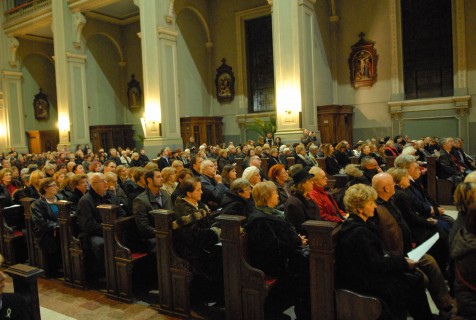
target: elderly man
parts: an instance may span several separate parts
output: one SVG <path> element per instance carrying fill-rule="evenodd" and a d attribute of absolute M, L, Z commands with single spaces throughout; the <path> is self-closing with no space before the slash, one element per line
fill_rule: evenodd
<path fill-rule="evenodd" d="M 169 195 L 165 192 L 160 190 L 163 185 L 163 180 L 159 169 L 154 169 L 156 170 L 147 171 L 144 176 L 146 183 L 146 190 L 133 200 L 132 211 L 141 236 L 149 242 L 149 252 L 155 252 L 155 245 L 156 241 L 155 236 L 155 224 L 153 216 L 149 212 L 153 210 L 162 209 L 172 210 L 173 208 L 172 201 Z"/>
<path fill-rule="evenodd" d="M 109 203 L 109 202 L 105 196 L 107 191 L 107 183 L 104 174 L 100 173 L 93 173 L 90 178 L 90 182 L 91 186 L 89 191 L 80 198 L 77 207 L 77 222 L 80 232 L 89 235 L 90 239 L 91 249 L 96 259 L 99 274 L 100 273 L 104 273 L 105 269 L 104 258 L 104 244 L 101 214 L 97 208 L 98 205 Z M 87 269 L 92 270 L 96 267 L 93 263 L 88 263 Z"/>
<path fill-rule="evenodd" d="M 373 219 L 376 223 L 379 236 L 382 240 L 382 244 L 385 250 L 391 254 L 399 256 L 405 256 L 412 248 L 411 232 L 401 213 L 394 203 L 392 198 L 395 193 L 395 188 L 394 181 L 391 175 L 387 173 L 377 173 L 372 180 L 372 186 L 377 192 L 378 196 L 376 213 Z M 452 310 L 454 302 L 450 295 L 441 271 L 435 260 L 431 255 L 425 254 L 419 261 L 418 267 L 424 276 L 428 278 L 427 288 L 441 314 L 447 314 Z"/>
<path fill-rule="evenodd" d="M 226 191 L 229 189 L 222 183 L 222 177 L 216 173 L 217 168 L 214 163 L 210 160 L 204 160 L 201 164 L 201 175 L 200 179 L 203 193 L 201 199 L 201 201 L 207 205 L 212 210 L 218 209 Z"/>
<path fill-rule="evenodd" d="M 258 169 L 260 173 L 261 181 L 265 181 L 269 180 L 268 176 L 267 175 L 262 169 L 261 167 L 262 161 L 260 157 L 256 155 L 250 157 L 250 163 L 249 161 L 250 166 L 254 166 L 254 167 L 258 168 Z"/>
<path fill-rule="evenodd" d="M 439 142 L 441 148 L 440 151 L 440 155 L 437 161 L 437 174 L 438 178 L 448 180 L 452 182 L 454 187 L 455 187 L 464 180 L 464 167 L 458 165 L 455 160 L 456 159 L 451 153 L 454 143 L 453 138 L 442 138 Z"/>
<path fill-rule="evenodd" d="M 375 158 L 368 156 L 366 156 L 361 159 L 361 165 L 362 171 L 368 182 L 369 183 L 366 184 L 371 185 L 372 178 L 377 174 L 382 172 L 382 170 L 378 165 L 378 163 Z"/>

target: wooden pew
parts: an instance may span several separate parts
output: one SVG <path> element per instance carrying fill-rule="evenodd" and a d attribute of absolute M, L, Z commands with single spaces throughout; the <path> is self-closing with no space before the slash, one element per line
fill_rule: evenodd
<path fill-rule="evenodd" d="M 25 227 L 25 221 L 22 207 L 18 205 L 7 207 L 1 207 L 0 212 L 0 246 L 6 266 L 10 266 L 18 263 L 25 262 L 27 254 L 27 249 L 25 243 L 24 244 L 25 238 L 23 231 Z"/>
<path fill-rule="evenodd" d="M 61 250 L 63 265 L 65 283 L 73 287 L 82 288 L 86 288 L 85 254 L 82 247 L 82 244 L 78 236 L 78 231 L 76 223 L 76 216 L 71 210 L 72 202 L 61 200 L 57 202 L 57 204 L 59 211 L 58 219 L 60 226 Z"/>
<path fill-rule="evenodd" d="M 174 213 L 171 211 L 161 209 L 151 211 L 155 219 L 157 258 L 158 286 L 160 294 L 160 300 L 157 308 L 159 312 L 164 314 L 189 318 L 191 314 L 190 287 L 193 276 L 190 265 L 188 261 L 178 256 L 173 247 L 172 236 L 172 224 Z"/>
<path fill-rule="evenodd" d="M 268 158 L 261 158 L 261 168 L 262 170 L 265 174 L 267 177 L 269 168 L 268 165 Z"/>
<path fill-rule="evenodd" d="M 144 252 L 134 252 L 126 246 L 132 241 L 140 241 L 140 234 L 133 216 L 116 218 L 120 207 L 116 205 L 104 204 L 97 207 L 101 214 L 102 220 L 106 274 L 107 284 L 107 296 L 122 301 L 130 303 L 133 302 L 132 272 L 135 263 L 145 258 L 148 254 Z"/>
<path fill-rule="evenodd" d="M 246 257 L 246 238 L 241 232 L 240 228 L 243 222 L 246 218 L 242 216 L 228 215 L 220 215 L 216 220 L 221 224 L 221 235 L 223 258 L 224 286 L 225 292 L 226 320 L 245 320 L 249 319 L 258 320 L 263 320 L 265 316 L 264 309 L 265 300 L 271 288 L 275 285 L 277 280 L 273 278 L 268 278 L 261 270 L 254 268 L 248 264 Z"/>
<path fill-rule="evenodd" d="M 37 252 L 35 248 L 35 244 L 33 234 L 33 227 L 31 211 L 31 203 L 37 199 L 31 198 L 26 197 L 21 199 L 21 202 L 24 209 L 24 213 L 26 233 L 26 241 L 27 245 L 28 255 L 29 264 L 33 266 L 38 266 L 39 265 Z"/>
<path fill-rule="evenodd" d="M 428 156 L 427 158 L 426 156 L 427 166 L 427 191 L 431 199 L 435 200 L 435 202 L 438 198 L 437 187 L 436 166 L 436 161 L 437 157 L 435 156 Z"/>
<path fill-rule="evenodd" d="M 348 290 L 335 290 L 334 281 L 335 247 L 341 230 L 341 226 L 333 222 L 308 220 L 302 225 L 308 232 L 308 241 L 310 249 L 309 261 L 310 265 L 311 307 L 312 320 L 375 320 L 379 318 L 382 311 L 382 307 L 380 301 L 375 298 L 361 295 Z"/>

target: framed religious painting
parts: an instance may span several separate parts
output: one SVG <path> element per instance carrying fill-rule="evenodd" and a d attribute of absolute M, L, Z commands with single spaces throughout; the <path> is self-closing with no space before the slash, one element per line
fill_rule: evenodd
<path fill-rule="evenodd" d="M 128 108 L 132 110 L 140 108 L 142 105 L 142 92 L 141 87 L 139 81 L 136 81 L 134 73 L 133 75 L 132 73 L 130 82 L 128 84 L 127 94 L 128 100 Z"/>
<path fill-rule="evenodd" d="M 376 82 L 377 76 L 377 66 L 378 56 L 374 47 L 374 42 L 364 39 L 365 35 L 362 31 L 359 35 L 360 40 L 353 45 L 351 53 L 348 60 L 350 71 L 350 77 L 351 83 L 354 88 L 367 87 L 371 87 Z"/>
<path fill-rule="evenodd" d="M 234 98 L 235 90 L 234 92 L 235 79 L 234 75 L 232 71 L 232 67 L 228 66 L 226 63 L 226 59 L 222 59 L 222 65 L 216 69 L 217 72 L 215 80 L 217 99 L 220 103 L 227 103 L 231 102 Z"/>
<path fill-rule="evenodd" d="M 34 96 L 33 106 L 34 108 L 35 119 L 40 120 L 48 120 L 50 111 L 49 113 L 50 104 L 48 100 L 48 96 L 42 92 L 42 90 L 40 87 L 39 92 L 39 93 Z"/>

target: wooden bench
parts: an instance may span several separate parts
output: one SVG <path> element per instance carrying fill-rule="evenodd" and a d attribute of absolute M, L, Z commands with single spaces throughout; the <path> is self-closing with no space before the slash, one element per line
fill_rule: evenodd
<path fill-rule="evenodd" d="M 59 211 L 58 219 L 60 226 L 61 250 L 63 264 L 64 278 L 65 283 L 73 287 L 82 288 L 86 288 L 85 254 L 78 233 L 78 229 L 76 223 L 76 216 L 71 210 L 73 203 L 68 201 L 60 200 L 57 204 Z"/>
<path fill-rule="evenodd" d="M 160 294 L 159 305 L 155 307 L 164 314 L 189 318 L 191 314 L 190 289 L 191 283 L 193 276 L 190 265 L 188 261 L 178 256 L 173 247 L 172 228 L 172 223 L 175 212 L 161 209 L 151 211 L 155 219 L 157 258 L 158 286 Z"/>
<path fill-rule="evenodd" d="M 358 294 L 349 290 L 335 289 L 334 283 L 335 247 L 341 230 L 341 226 L 333 222 L 308 220 L 302 225 L 308 232 L 308 241 L 310 249 L 309 261 L 311 296 L 311 312 L 313 320 L 375 320 L 380 317 L 382 310 L 381 302 L 378 299 Z"/>
<path fill-rule="evenodd" d="M 236 164 L 235 169 L 237 173 L 237 178 L 241 178 L 242 177 L 243 169 L 244 158 L 235 158 L 235 162 Z"/>
<path fill-rule="evenodd" d="M 25 243 L 25 237 L 23 231 L 25 227 L 25 221 L 23 211 L 23 207 L 19 205 L 13 205 L 15 206 L 5 207 L 1 206 L 0 213 L 0 246 L 6 266 L 10 266 L 19 263 L 25 262 L 27 255 L 27 249 Z"/>
<path fill-rule="evenodd" d="M 123 217 L 117 218 L 120 207 L 116 205 L 104 204 L 97 207 L 100 212 L 102 219 L 103 236 L 107 285 L 107 296 L 122 301 L 130 303 L 133 302 L 133 293 L 132 274 L 134 265 L 149 255 L 145 252 L 132 250 L 133 243 L 140 243 L 141 239 L 140 234 L 133 216 Z M 133 248 L 138 250 L 137 245 Z"/>
<path fill-rule="evenodd" d="M 246 248 L 246 237 L 241 232 L 241 225 L 246 219 L 245 217 L 233 215 L 220 215 L 217 219 L 221 226 L 221 235 L 223 258 L 223 263 L 226 315 L 227 320 L 244 320 L 248 319 L 261 320 L 265 319 L 265 312 L 264 308 L 265 300 L 269 292 L 274 286 L 277 280 L 274 278 L 267 278 L 264 272 L 249 265 L 247 261 Z"/>
<path fill-rule="evenodd" d="M 310 270 L 311 310 L 313 320 L 366 320 L 377 319 L 381 313 L 381 305 L 378 299 L 361 295 L 348 290 L 335 290 L 334 283 L 334 250 L 340 231 L 340 226 L 335 223 L 323 221 L 307 221 L 302 225 L 307 229 L 310 248 L 310 254 L 309 258 Z M 248 264 L 246 253 L 246 237 L 241 232 L 241 226 L 246 218 L 241 216 L 229 215 L 221 215 L 217 219 L 220 223 L 222 230 L 221 236 L 222 244 L 224 272 L 225 298 L 227 320 L 264 319 L 264 304 L 269 292 L 278 280 L 266 277 L 264 273 Z M 337 295 L 337 307 L 335 301 Z"/>
<path fill-rule="evenodd" d="M 25 232 L 27 247 L 29 264 L 32 266 L 39 266 L 39 259 L 37 251 L 35 245 L 33 234 L 33 226 L 31 210 L 31 203 L 37 199 L 26 197 L 21 199 L 21 202 L 24 209 L 25 228 L 26 228 Z"/>

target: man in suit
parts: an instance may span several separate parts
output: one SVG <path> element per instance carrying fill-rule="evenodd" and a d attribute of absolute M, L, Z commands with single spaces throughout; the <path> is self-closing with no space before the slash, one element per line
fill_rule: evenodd
<path fill-rule="evenodd" d="M 149 212 L 153 210 L 162 209 L 172 210 L 173 208 L 172 202 L 170 196 L 165 192 L 161 191 L 161 187 L 163 186 L 163 179 L 159 169 L 155 169 L 146 172 L 144 176 L 146 183 L 146 190 L 133 200 L 132 210 L 137 226 L 142 237 L 148 241 L 149 245 L 148 252 L 155 252 L 156 245 L 154 222 L 154 218 Z"/>
<path fill-rule="evenodd" d="M 157 163 L 160 169 L 161 170 L 167 167 L 171 166 L 171 161 L 169 158 L 169 149 L 167 148 L 163 149 L 162 149 L 160 153 L 160 158 L 159 158 Z"/>
<path fill-rule="evenodd" d="M 201 201 L 207 205 L 212 211 L 218 209 L 226 191 L 229 189 L 222 183 L 222 177 L 216 173 L 217 168 L 214 163 L 210 160 L 204 160 L 201 164 L 201 177 L 200 177 L 203 194 L 202 193 Z"/>
<path fill-rule="evenodd" d="M 448 180 L 452 182 L 455 188 L 464 178 L 464 168 L 460 166 L 455 162 L 455 158 L 451 153 L 454 143 L 453 138 L 442 138 L 439 143 L 441 148 L 440 151 L 440 155 L 437 161 L 437 174 L 438 178 Z"/>

